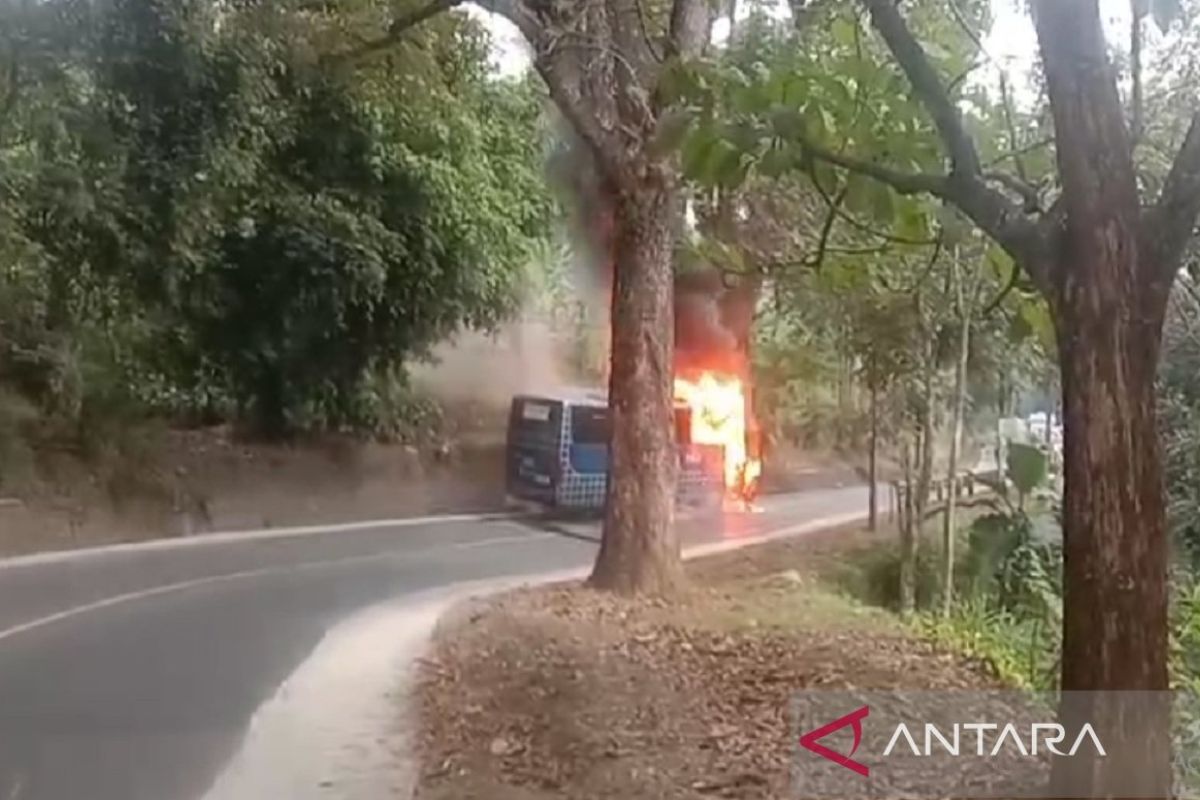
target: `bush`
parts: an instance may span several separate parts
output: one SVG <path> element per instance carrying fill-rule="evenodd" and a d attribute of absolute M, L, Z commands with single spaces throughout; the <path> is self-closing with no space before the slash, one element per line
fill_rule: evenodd
<path fill-rule="evenodd" d="M 1057 685 L 1057 672 L 1059 653 L 1058 630 L 1037 620 L 1024 617 L 996 605 L 986 598 L 972 597 L 955 604 L 948 618 L 928 613 L 919 618 L 918 625 L 928 637 L 970 657 L 984 661 L 1000 679 L 1021 687 L 1035 689 L 1050 689 Z"/>
<path fill-rule="evenodd" d="M 852 557 L 839 581 L 845 591 L 863 602 L 896 611 L 899 607 L 899 595 L 901 555 L 898 542 L 864 550 Z M 915 583 L 917 608 L 932 608 L 940 595 L 940 548 L 924 547 L 919 550 Z"/>
<path fill-rule="evenodd" d="M 0 491 L 6 490 L 25 481 L 31 473 L 33 465 L 33 455 L 28 428 L 36 418 L 36 409 L 23 398 L 0 387 Z"/>

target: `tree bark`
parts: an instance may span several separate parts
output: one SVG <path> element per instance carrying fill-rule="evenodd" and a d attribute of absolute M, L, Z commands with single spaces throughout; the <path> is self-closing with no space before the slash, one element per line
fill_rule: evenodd
<path fill-rule="evenodd" d="M 1062 185 L 1066 227 L 1056 249 L 1051 297 L 1057 329 L 1064 407 L 1064 574 L 1062 688 L 1105 694 L 1065 695 L 1060 714 L 1070 726 L 1086 716 L 1106 743 L 1109 758 L 1089 756 L 1055 760 L 1052 788 L 1080 796 L 1171 796 L 1169 716 L 1162 704 L 1145 699 L 1127 704 L 1112 690 L 1168 690 L 1168 554 L 1161 463 L 1155 412 L 1155 378 L 1163 320 L 1173 271 L 1156 262 L 1158 244 L 1142 232 L 1142 213 L 1128 132 L 1107 51 L 1097 3 L 1080 0 L 1037 0 L 1033 7 L 1058 141 L 1056 153 Z M 1137 795 L 1121 792 L 1136 775 Z"/>
<path fill-rule="evenodd" d="M 951 429 L 947 469 L 948 494 L 945 511 L 943 529 L 942 616 L 949 616 L 953 602 L 957 499 L 958 489 L 958 464 L 961 445 L 965 400 L 966 370 L 968 365 L 971 324 L 970 309 L 964 299 L 962 278 L 957 262 L 953 265 L 955 288 L 955 300 L 960 321 L 959 352 L 955 367 Z"/>
<path fill-rule="evenodd" d="M 915 609 L 915 567 L 917 551 L 914 500 L 915 492 L 912 464 L 915 449 L 911 440 L 911 434 L 906 434 L 901 445 L 901 456 L 903 479 L 903 495 L 901 503 L 900 524 L 899 609 L 901 614 L 909 613 Z"/>
<path fill-rule="evenodd" d="M 1139 291 L 1127 281 L 1133 273 L 1114 264 L 1120 253 L 1108 253 L 1107 264 L 1090 262 L 1094 275 L 1087 288 L 1069 285 L 1060 309 L 1060 357 L 1063 370 L 1064 420 L 1064 571 L 1062 684 L 1063 690 L 1166 690 L 1168 686 L 1168 547 L 1156 413 L 1155 380 L 1162 312 L 1156 299 L 1139 301 Z M 1130 774 L 1139 775 L 1140 796 L 1169 796 L 1171 747 L 1166 709 L 1146 697 L 1124 706 L 1119 695 L 1064 700 L 1063 716 L 1091 719 L 1111 755 L 1106 759 L 1056 759 L 1054 784 L 1072 792 L 1117 791 Z M 1146 794 L 1146 776 L 1158 775 L 1160 792 Z"/>
<path fill-rule="evenodd" d="M 920 423 L 921 427 L 920 434 L 921 447 L 918 479 L 914 501 L 913 533 L 910 552 L 908 556 L 911 571 L 915 579 L 918 567 L 920 541 L 923 537 L 925 521 L 931 493 L 934 437 L 933 410 L 935 367 L 935 340 L 931 337 L 925 352 L 926 363 L 924 369 Z"/>
<path fill-rule="evenodd" d="M 871 532 L 877 530 L 878 518 L 878 487 L 877 464 L 878 442 L 878 389 L 872 365 L 871 372 L 871 384 L 869 390 L 869 405 L 870 423 L 868 465 L 869 496 L 868 501 L 868 527 Z"/>
<path fill-rule="evenodd" d="M 612 347 L 609 395 L 611 424 L 609 479 L 603 538 L 591 578 L 593 586 L 628 593 L 669 593 L 683 581 L 679 547 L 673 524 L 675 482 L 678 465 L 674 439 L 673 410 L 673 300 L 672 257 L 678 193 L 666 174 L 652 172 L 635 185 L 620 187 L 616 194 L 615 275 L 612 308 Z"/>

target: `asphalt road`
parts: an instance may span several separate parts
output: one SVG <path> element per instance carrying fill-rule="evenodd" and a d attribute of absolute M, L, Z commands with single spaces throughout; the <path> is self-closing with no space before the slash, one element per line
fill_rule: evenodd
<path fill-rule="evenodd" d="M 337 622 L 373 604 L 463 582 L 583 567 L 593 559 L 599 534 L 594 522 L 547 522 L 530 518 L 464 516 L 197 539 L 0 561 L 0 800 L 198 800 L 238 750 L 253 714 L 297 668 Z M 764 499 L 762 513 L 685 518 L 678 525 L 686 546 L 764 535 L 816 519 L 863 510 L 866 489 L 855 487 Z"/>

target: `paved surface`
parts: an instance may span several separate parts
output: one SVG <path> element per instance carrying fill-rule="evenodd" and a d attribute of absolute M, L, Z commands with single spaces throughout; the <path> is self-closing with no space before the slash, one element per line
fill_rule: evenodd
<path fill-rule="evenodd" d="M 594 557 L 599 534 L 595 522 L 546 522 L 532 518 L 462 516 L 383 524 L 356 524 L 261 535 L 204 537 L 177 544 L 106 548 L 102 550 L 0 561 L 0 800 L 191 800 L 203 797 L 246 739 L 248 722 L 304 662 L 335 624 L 372 605 L 464 582 L 587 566 Z M 760 535 L 865 508 L 866 488 L 854 487 L 763 499 L 763 512 L 684 518 L 678 526 L 686 545 L 707 545 Z"/>

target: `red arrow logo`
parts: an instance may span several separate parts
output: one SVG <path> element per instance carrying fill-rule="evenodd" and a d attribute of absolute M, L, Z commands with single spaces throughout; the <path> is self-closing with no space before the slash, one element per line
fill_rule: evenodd
<path fill-rule="evenodd" d="M 850 758 L 858 748 L 862 739 L 862 719 L 869 715 L 869 706 L 864 706 L 825 725 L 803 735 L 799 741 L 800 745 L 814 753 L 864 776 L 869 776 L 869 767 Z M 841 754 L 819 743 L 819 740 L 848 725 L 852 727 L 854 738 L 853 747 L 848 755 Z"/>

